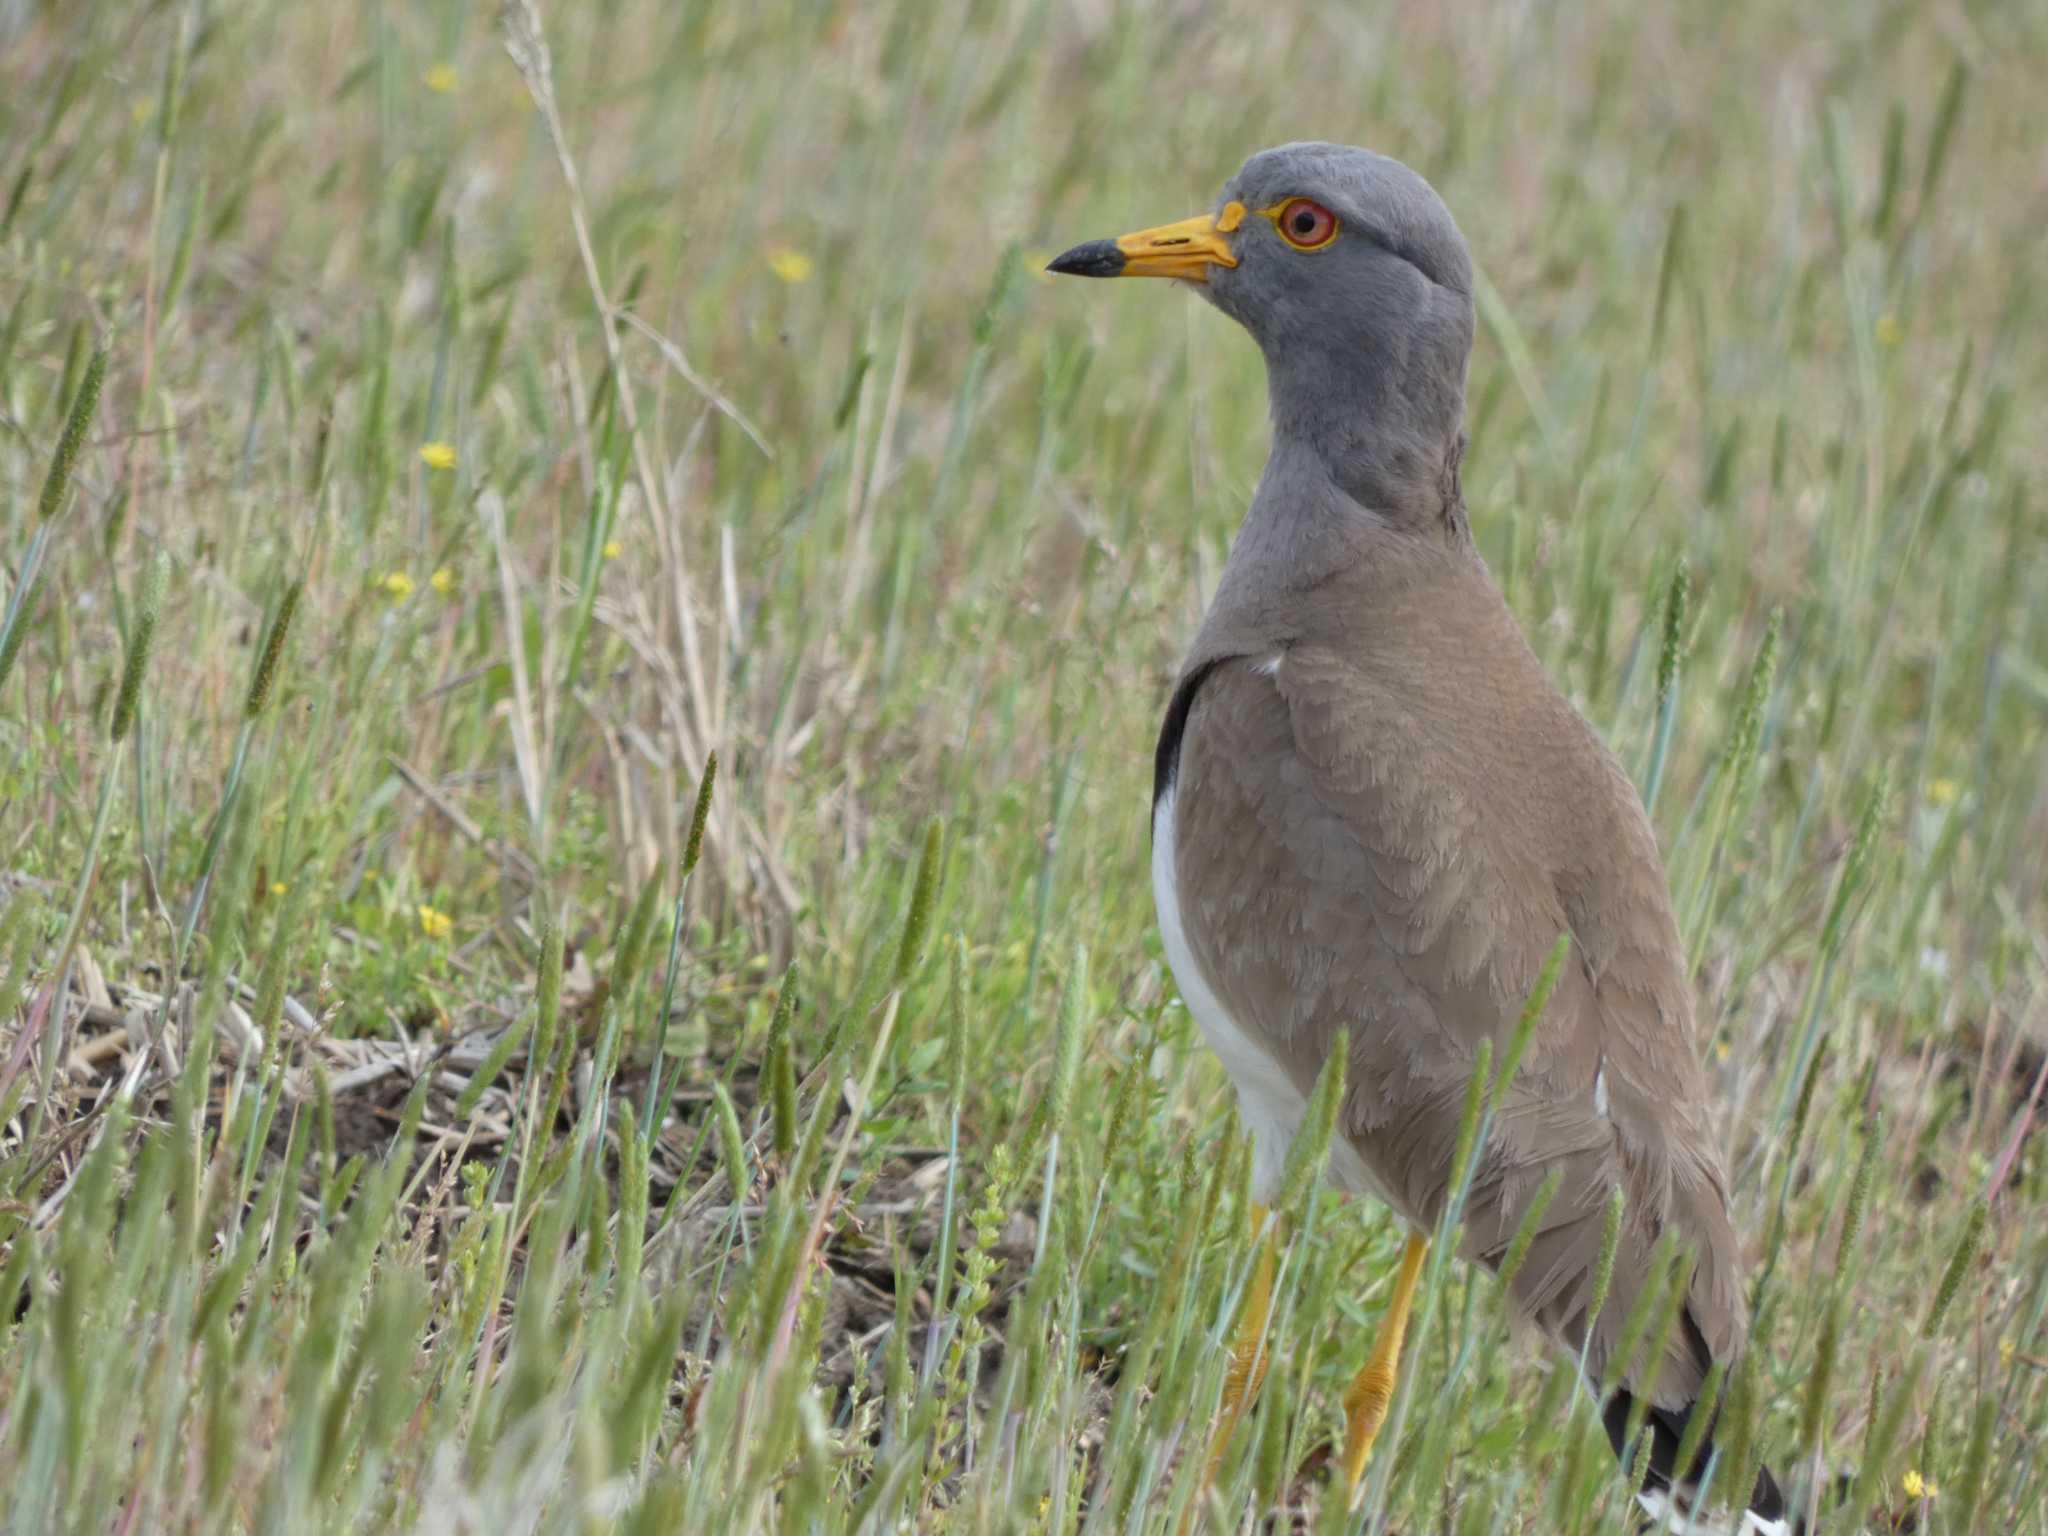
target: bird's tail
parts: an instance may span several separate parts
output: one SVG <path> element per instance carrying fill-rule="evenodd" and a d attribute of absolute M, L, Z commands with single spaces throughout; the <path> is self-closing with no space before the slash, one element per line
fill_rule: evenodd
<path fill-rule="evenodd" d="M 1715 1459 L 1713 1419 L 1687 1467 L 1677 1465 L 1685 1431 L 1693 1412 L 1693 1404 L 1671 1411 L 1653 1406 L 1643 1416 L 1639 1435 L 1648 1438 L 1648 1471 L 1638 1500 L 1651 1521 L 1649 1531 L 1689 1532 L 1694 1536 L 1803 1536 L 1770 1469 L 1761 1467 L 1739 1514 L 1712 1517 L 1696 1506 L 1701 1483 Z M 1602 1407 L 1602 1419 L 1615 1452 L 1625 1466 L 1632 1466 L 1642 1440 L 1629 1438 L 1629 1428 L 1638 1411 L 1637 1399 L 1624 1388 L 1611 1394 Z"/>

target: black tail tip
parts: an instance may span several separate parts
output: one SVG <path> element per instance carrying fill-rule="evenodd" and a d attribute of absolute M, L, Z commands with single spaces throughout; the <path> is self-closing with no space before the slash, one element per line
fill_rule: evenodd
<path fill-rule="evenodd" d="M 1643 1414 L 1638 1432 L 1650 1436 L 1648 1471 L 1643 1486 L 1645 1494 L 1680 1507 L 1688 1507 L 1715 1456 L 1714 1433 L 1718 1408 L 1688 1466 L 1678 1468 L 1678 1455 L 1696 1404 L 1676 1410 L 1651 1407 Z M 1635 1442 L 1630 1433 L 1638 1402 L 1627 1390 L 1618 1390 L 1606 1401 L 1601 1416 L 1612 1447 L 1625 1466 L 1634 1464 Z M 1767 1467 L 1760 1468 L 1746 1501 L 1747 1512 L 1775 1528 L 1792 1529 L 1786 1522 L 1787 1501 L 1773 1474 Z"/>
<path fill-rule="evenodd" d="M 1778 1483 L 1768 1467 L 1760 1467 L 1748 1503 L 1749 1511 L 1765 1521 L 1783 1521 L 1786 1513 L 1786 1502 Z"/>

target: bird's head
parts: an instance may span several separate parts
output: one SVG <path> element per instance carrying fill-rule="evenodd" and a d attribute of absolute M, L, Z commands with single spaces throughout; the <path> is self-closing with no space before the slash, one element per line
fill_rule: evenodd
<path fill-rule="evenodd" d="M 1325 450 L 1341 480 L 1354 469 L 1376 483 L 1389 473 L 1434 479 L 1461 442 L 1464 384 L 1473 333 L 1472 268 L 1465 241 L 1445 205 L 1425 180 L 1400 162 L 1366 150 L 1325 143 L 1294 143 L 1254 154 L 1223 189 L 1212 213 L 1072 248 L 1049 264 L 1052 272 L 1094 277 L 1157 276 L 1185 281 L 1252 333 L 1267 361 L 1276 430 L 1304 436 Z"/>

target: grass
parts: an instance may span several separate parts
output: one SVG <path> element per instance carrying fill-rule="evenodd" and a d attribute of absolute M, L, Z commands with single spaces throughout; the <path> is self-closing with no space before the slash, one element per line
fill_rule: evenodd
<path fill-rule="evenodd" d="M 0 10 L 0 1486 L 15 1530 L 1172 1531 L 1187 1508 L 1251 1254 L 1230 1093 L 1176 999 L 1151 924 L 1144 811 L 1155 716 L 1263 458 L 1263 382 L 1250 345 L 1219 316 L 1159 285 L 1059 286 L 1034 275 L 1052 249 L 1196 210 L 1253 148 L 1306 135 L 1373 144 L 1422 168 L 1458 213 L 1484 275 L 1465 482 L 1478 539 L 1543 658 L 1655 796 L 1760 1300 L 1724 1453 L 1850 1477 L 1824 1528 L 2048 1533 L 2048 1105 L 2048 622 L 2038 93 L 2048 29 L 2035 7 L 1404 8 L 1379 17 L 1253 7 L 608 0 L 502 26 L 487 6 L 313 7 L 259 1 Z M 1625 1531 L 1626 1484 L 1568 1376 L 1508 1324 L 1493 1279 L 1432 1266 L 1365 1510 L 1349 1520 L 1314 1467 L 1386 1298 L 1402 1234 L 1298 1178 L 1269 1379 L 1224 1471 L 1219 1520 L 1280 1507 L 1313 1530 Z"/>

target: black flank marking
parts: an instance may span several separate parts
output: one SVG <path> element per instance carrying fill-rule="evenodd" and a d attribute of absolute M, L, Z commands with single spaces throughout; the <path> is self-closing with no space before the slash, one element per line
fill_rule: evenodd
<path fill-rule="evenodd" d="M 1197 692 L 1214 669 L 1230 657 L 1219 657 L 1203 663 L 1180 682 L 1168 706 L 1156 746 L 1153 806 L 1155 813 L 1159 802 L 1176 781 L 1180 756 L 1189 715 Z"/>

